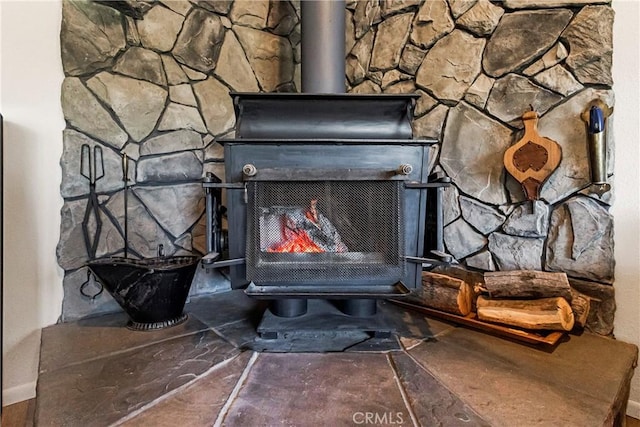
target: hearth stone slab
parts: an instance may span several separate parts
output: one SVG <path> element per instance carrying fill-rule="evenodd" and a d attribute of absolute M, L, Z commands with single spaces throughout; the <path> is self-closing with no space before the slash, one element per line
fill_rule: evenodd
<path fill-rule="evenodd" d="M 390 355 L 402 386 L 406 390 L 407 398 L 416 416 L 422 426 L 435 426 L 440 425 L 449 427 L 460 426 L 489 426 L 490 424 L 485 421 L 471 408 L 442 384 L 425 369 L 419 365 L 407 354 L 397 352 Z"/>
<path fill-rule="evenodd" d="M 180 337 L 127 351 L 114 353 L 108 356 L 40 374 L 37 387 L 37 399 L 36 426 L 74 426 L 109 425 L 177 388 L 195 379 L 216 365 L 236 355 L 240 352 L 212 331 L 208 330 Z"/>
<path fill-rule="evenodd" d="M 256 326 L 266 307 L 265 301 L 259 301 L 246 296 L 242 290 L 233 290 L 226 292 L 213 294 L 192 298 L 190 302 L 185 306 L 185 311 L 193 314 L 204 323 L 209 326 L 215 328 L 245 319 L 256 320 Z"/>
<path fill-rule="evenodd" d="M 195 382 L 174 395 L 170 396 L 144 411 L 128 419 L 121 425 L 128 426 L 171 426 L 190 427 L 213 426 L 220 412 L 230 395 L 254 352 L 243 352 L 227 363 L 220 364 Z"/>
<path fill-rule="evenodd" d="M 129 318 L 123 312 L 85 319 L 70 323 L 64 323 L 47 327 L 42 330 L 41 343 L 40 373 L 48 372 L 68 366 L 112 355 L 116 353 L 133 351 L 153 344 L 182 336 L 191 335 L 209 328 L 193 316 L 189 316 L 187 321 L 179 325 L 169 328 L 144 332 L 134 331 L 124 328 Z"/>
<path fill-rule="evenodd" d="M 586 333 L 580 336 L 570 336 L 551 351 L 535 348 L 458 327 L 450 333 L 440 337 L 437 342 L 425 342 L 410 350 L 409 354 L 425 367 L 458 397 L 464 400 L 492 425 L 509 425 L 508 420 L 518 420 L 527 425 L 612 425 L 615 417 L 621 410 L 623 415 L 629 388 L 629 384 L 638 355 L 636 346 Z"/>
<path fill-rule="evenodd" d="M 396 382 L 393 370 L 384 354 L 357 354 L 353 353 L 327 354 L 276 354 L 264 353 L 259 355 L 238 395 L 231 405 L 224 419 L 224 425 L 232 426 L 283 425 L 309 426 L 330 425 L 352 425 L 369 413 L 384 415 L 400 424 L 411 425 L 411 418 Z"/>

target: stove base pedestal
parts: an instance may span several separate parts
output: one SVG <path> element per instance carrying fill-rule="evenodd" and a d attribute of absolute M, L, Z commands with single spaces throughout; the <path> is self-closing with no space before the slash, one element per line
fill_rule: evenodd
<path fill-rule="evenodd" d="M 258 333 L 262 339 L 276 340 L 281 339 L 287 339 L 297 334 L 312 337 L 316 334 L 319 336 L 327 332 L 362 332 L 377 338 L 385 338 L 390 337 L 394 329 L 383 313 L 377 311 L 377 300 L 353 300 L 356 304 L 352 309 L 357 315 L 346 314 L 336 307 L 332 301 L 316 299 L 305 300 L 308 307 L 306 314 L 290 318 L 277 316 L 270 309 L 266 311 L 257 329 Z M 340 305 L 350 300 L 335 301 Z"/>

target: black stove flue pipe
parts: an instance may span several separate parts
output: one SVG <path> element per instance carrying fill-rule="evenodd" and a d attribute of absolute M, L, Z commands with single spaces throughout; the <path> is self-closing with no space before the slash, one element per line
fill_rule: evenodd
<path fill-rule="evenodd" d="M 301 53 L 302 93 L 345 93 L 345 0 L 301 0 L 301 24 L 302 34 L 301 43 L 302 49 Z"/>

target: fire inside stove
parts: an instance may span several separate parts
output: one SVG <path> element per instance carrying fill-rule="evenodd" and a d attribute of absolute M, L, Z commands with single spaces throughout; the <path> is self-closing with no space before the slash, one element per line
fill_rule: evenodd
<path fill-rule="evenodd" d="M 400 279 L 404 273 L 404 231 L 401 213 L 402 184 L 395 181 L 264 181 L 248 183 L 249 211 L 247 253 L 247 276 L 256 283 L 338 283 L 374 277 L 387 282 Z"/>

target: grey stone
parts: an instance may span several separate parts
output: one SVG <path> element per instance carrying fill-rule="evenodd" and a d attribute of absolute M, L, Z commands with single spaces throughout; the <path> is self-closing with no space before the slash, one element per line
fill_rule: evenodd
<path fill-rule="evenodd" d="M 259 87 L 256 77 L 250 65 L 240 44 L 233 31 L 227 31 L 219 55 L 218 64 L 214 72 L 217 77 L 232 87 L 235 91 L 246 92 L 259 92 Z"/>
<path fill-rule="evenodd" d="M 205 153 L 205 161 L 214 160 L 224 160 L 224 147 L 219 143 L 215 141 L 206 146 Z"/>
<path fill-rule="evenodd" d="M 232 100 L 229 94 L 229 89 L 214 78 L 212 77 L 204 81 L 196 83 L 193 85 L 196 96 L 201 106 L 201 112 L 206 124 L 207 128 L 212 135 L 218 135 L 227 131 L 233 127 L 235 123 L 235 117 Z"/>
<path fill-rule="evenodd" d="M 123 188 L 121 166 L 121 158 L 118 153 L 83 134 L 71 129 L 65 129 L 63 132 L 63 151 L 60 163 L 62 170 L 62 179 L 60 190 L 62 197 L 67 198 L 83 196 L 89 193 L 89 180 L 80 178 L 82 152 L 80 147 L 85 144 L 89 145 L 92 156 L 94 151 L 94 146 L 102 149 L 103 177 L 96 182 L 95 191 L 99 193 L 111 192 Z M 85 159 L 86 165 L 88 168 L 88 159 Z M 100 161 L 96 164 L 100 165 Z"/>
<path fill-rule="evenodd" d="M 481 270 L 488 271 L 496 271 L 496 267 L 490 252 L 486 250 L 484 250 L 476 254 L 465 259 L 465 264 L 469 267 Z"/>
<path fill-rule="evenodd" d="M 505 221 L 506 217 L 493 208 L 482 203 L 474 199 L 460 195 L 459 201 L 463 218 L 472 226 L 483 234 L 486 235 L 499 228 Z"/>
<path fill-rule="evenodd" d="M 454 18 L 458 18 L 472 7 L 473 7 L 478 0 L 448 0 L 449 6 L 452 14 Z"/>
<path fill-rule="evenodd" d="M 269 13 L 269 0 L 255 0 L 251 1 L 233 1 L 229 17 L 233 23 L 246 26 L 260 30 L 266 28 L 267 20 Z"/>
<path fill-rule="evenodd" d="M 355 86 L 361 83 L 367 74 L 373 46 L 375 32 L 371 30 L 358 40 L 347 57 L 346 62 L 346 75 L 350 83 Z"/>
<path fill-rule="evenodd" d="M 422 62 L 426 54 L 426 50 L 421 49 L 411 44 L 406 44 L 402 52 L 399 64 L 399 68 L 403 71 L 410 74 L 415 75 L 415 74 Z"/>
<path fill-rule="evenodd" d="M 599 90 L 588 88 L 575 94 L 559 106 L 551 110 L 540 119 L 538 126 L 539 133 L 559 143 L 562 148 L 562 160 L 559 166 L 543 186 L 541 190 L 541 198 L 552 204 L 557 202 L 586 187 L 590 182 L 589 164 L 587 150 L 587 137 L 585 123 L 581 120 L 580 115 L 594 99 L 600 99 L 608 105 L 613 105 L 614 100 L 612 91 Z M 613 162 L 613 154 L 610 150 L 612 144 L 609 140 L 609 159 Z M 611 120 L 606 122 L 609 126 Z"/>
<path fill-rule="evenodd" d="M 283 36 L 289 35 L 299 21 L 295 8 L 287 1 L 270 1 L 270 7 L 267 22 L 267 27 L 275 34 Z"/>
<path fill-rule="evenodd" d="M 191 228 L 198 220 L 204 212 L 204 191 L 199 183 L 174 185 L 159 187 L 139 187 L 134 190 L 135 194 L 140 198 L 156 221 L 170 234 L 175 237 L 181 236 Z"/>
<path fill-rule="evenodd" d="M 426 92 L 422 90 L 418 89 L 415 93 L 420 95 L 420 98 L 416 102 L 414 112 L 415 117 L 419 117 L 423 115 L 435 107 L 438 103 L 438 101 Z"/>
<path fill-rule="evenodd" d="M 137 143 L 133 142 L 126 144 L 123 149 L 120 150 L 121 154 L 127 154 L 127 155 L 131 160 L 136 161 L 137 161 L 140 155 L 140 145 Z M 130 171 L 130 179 L 132 179 L 134 174 Z"/>
<path fill-rule="evenodd" d="M 563 44 L 559 42 L 550 49 L 538 60 L 524 70 L 523 74 L 527 76 L 531 76 L 554 66 L 562 61 L 567 58 L 568 52 L 566 48 Z"/>
<path fill-rule="evenodd" d="M 443 127 L 449 108 L 444 105 L 439 104 L 428 113 L 419 118 L 414 120 L 413 124 L 414 136 L 416 137 L 440 139 Z"/>
<path fill-rule="evenodd" d="M 411 9 L 413 9 L 421 3 L 421 0 L 388 0 L 381 2 L 381 13 L 382 17 L 386 17 L 386 16 Z"/>
<path fill-rule="evenodd" d="M 131 190 L 128 196 L 127 206 L 128 238 L 128 247 L 136 253 L 145 258 L 153 257 L 157 256 L 159 245 L 163 245 L 165 255 L 170 256 L 174 254 L 177 248 L 173 244 L 171 239 L 167 234 L 150 215 L 148 211 Z M 105 205 L 111 216 L 116 220 L 119 225 L 120 229 L 124 229 L 124 223 L 125 219 L 124 210 L 124 192 L 120 191 L 111 197 Z"/>
<path fill-rule="evenodd" d="M 373 70 L 388 70 L 397 67 L 399 63 L 402 50 L 409 36 L 410 28 L 413 17 L 413 12 L 393 16 L 383 21 L 378 26 L 372 53 L 370 67 Z"/>
<path fill-rule="evenodd" d="M 366 80 L 351 89 L 350 93 L 354 93 L 358 94 L 359 93 L 363 94 L 380 93 L 382 92 L 381 88 L 376 84 L 370 80 Z"/>
<path fill-rule="evenodd" d="M 142 157 L 137 161 L 136 175 L 138 183 L 172 183 L 199 179 L 202 175 L 202 162 L 194 151 L 190 151 L 183 152 L 164 155 L 156 157 Z"/>
<path fill-rule="evenodd" d="M 175 12 L 180 14 L 186 16 L 191 9 L 193 5 L 187 0 L 162 0 L 159 2 Z"/>
<path fill-rule="evenodd" d="M 211 172 L 212 173 L 223 182 L 225 182 L 225 167 L 224 163 L 216 162 L 208 162 L 204 164 L 203 173 Z M 195 245 L 195 240 L 194 243 Z"/>
<path fill-rule="evenodd" d="M 613 27 L 614 11 L 610 6 L 604 5 L 597 6 L 584 6 L 563 33 L 561 39 L 569 45 L 569 55 L 566 60 L 567 65 L 579 81 L 584 84 L 600 84 L 611 86 L 613 82 L 611 73 L 613 46 Z"/>
<path fill-rule="evenodd" d="M 446 0 L 434 0 L 430 1 L 425 1 L 420 8 L 416 15 L 412 26 L 411 35 L 411 42 L 420 47 L 427 48 L 433 45 L 435 42 L 454 29 L 454 23 L 449 13 L 449 9 Z"/>
<path fill-rule="evenodd" d="M 118 52 L 126 47 L 125 36 L 120 13 L 113 9 L 93 2 L 79 1 L 67 1 L 62 3 L 62 19 L 60 36 L 62 64 L 66 76 L 77 76 L 90 73 L 105 67 L 111 66 Z"/>
<path fill-rule="evenodd" d="M 373 24 L 379 22 L 381 18 L 381 12 L 379 2 L 379 0 L 365 0 L 361 1 L 358 1 L 354 14 L 355 32 L 355 36 L 356 40 L 360 38 L 369 31 Z"/>
<path fill-rule="evenodd" d="M 238 26 L 234 26 L 233 30 L 237 36 L 244 50 L 254 72 L 262 89 L 267 92 L 272 92 L 280 85 L 291 82 L 293 78 L 293 53 L 291 45 L 287 38 L 281 37 L 267 32 L 245 27 Z"/>
<path fill-rule="evenodd" d="M 122 310 L 119 305 L 109 294 L 106 290 L 97 295 L 99 291 L 103 288 L 93 275 L 88 276 L 89 270 L 85 267 L 66 273 L 63 280 L 63 287 L 64 295 L 62 303 L 62 307 L 61 322 L 68 322 L 87 317 L 110 313 L 121 312 Z M 80 287 L 86 283 L 88 284 L 82 290 L 89 296 L 98 295 L 94 299 L 85 296 L 80 293 Z"/>
<path fill-rule="evenodd" d="M 512 236 L 496 232 L 489 235 L 489 250 L 496 261 L 499 270 L 505 271 L 516 270 L 542 270 L 542 261 L 544 241 L 541 239 L 528 238 Z"/>
<path fill-rule="evenodd" d="M 198 6 L 215 13 L 223 15 L 227 15 L 229 12 L 234 2 L 233 0 L 191 0 L 191 2 Z"/>
<path fill-rule="evenodd" d="M 521 117 L 524 112 L 530 111 L 532 106 L 537 113 L 542 115 L 554 105 L 559 103 L 563 99 L 561 95 L 552 92 L 533 83 L 525 77 L 511 73 L 495 81 L 486 104 L 486 110 L 502 121 L 515 127 L 522 128 L 524 127 Z"/>
<path fill-rule="evenodd" d="M 202 133 L 206 133 L 207 129 L 197 108 L 175 103 L 170 103 L 166 108 L 158 126 L 158 130 L 162 131 L 165 130 L 190 129 Z"/>
<path fill-rule="evenodd" d="M 478 36 L 484 36 L 492 34 L 505 11 L 501 7 L 493 5 L 489 0 L 479 0 L 476 4 L 456 20 L 456 24 Z"/>
<path fill-rule="evenodd" d="M 469 88 L 467 92 L 464 97 L 464 100 L 473 105 L 481 109 L 484 109 L 491 90 L 495 81 L 495 80 L 481 73 Z"/>
<path fill-rule="evenodd" d="M 608 336 L 613 334 L 614 328 L 614 321 L 616 308 L 615 293 L 615 288 L 610 284 L 604 284 L 577 279 L 569 277 L 570 286 L 574 289 L 592 298 L 590 302 L 590 309 L 585 328 L 597 334 Z"/>
<path fill-rule="evenodd" d="M 475 230 L 466 222 L 461 217 L 444 228 L 444 241 L 448 252 L 458 260 L 462 259 L 466 256 L 478 251 L 484 247 L 487 243 L 487 239 Z"/>
<path fill-rule="evenodd" d="M 457 29 L 437 42 L 426 55 L 422 64 L 419 68 L 416 75 L 416 85 L 429 91 L 438 99 L 457 102 L 462 99 L 464 95 L 481 71 L 481 54 L 485 45 L 484 39 L 475 38 L 470 34 Z"/>
<path fill-rule="evenodd" d="M 191 130 L 178 130 L 171 132 L 165 133 L 147 140 L 140 145 L 140 155 L 144 156 L 183 151 L 203 148 L 203 140 L 200 134 Z"/>
<path fill-rule="evenodd" d="M 66 77 L 62 84 L 62 93 L 61 97 L 63 113 L 65 118 L 72 126 L 93 137 L 117 148 L 122 148 L 127 141 L 128 137 L 126 133 L 111 117 L 89 90 L 83 85 L 79 78 L 71 77 Z"/>
<path fill-rule="evenodd" d="M 168 94 L 166 90 L 152 83 L 105 72 L 102 72 L 88 80 L 87 85 L 95 94 L 113 110 L 125 129 L 134 141 L 140 141 L 152 132 L 164 108 L 165 102 Z"/>
<path fill-rule="evenodd" d="M 125 33 L 128 46 L 140 46 L 141 42 L 140 38 L 135 21 L 131 16 L 125 16 Z"/>
<path fill-rule="evenodd" d="M 167 52 L 171 50 L 176 42 L 176 38 L 182 27 L 185 20 L 184 16 L 171 10 L 161 5 L 156 5 L 145 14 L 144 19 L 137 21 L 138 32 L 143 46 L 152 49 L 162 52 Z"/>
<path fill-rule="evenodd" d="M 510 144 L 511 133 L 509 129 L 465 103 L 461 101 L 457 106 L 451 109 L 448 115 L 440 157 L 440 163 L 444 169 L 462 191 L 477 199 L 487 203 L 500 205 L 506 203 L 506 195 L 502 184 L 503 166 L 503 154 Z"/>
<path fill-rule="evenodd" d="M 145 80 L 163 86 L 167 86 L 167 80 L 164 71 L 160 55 L 153 51 L 139 47 L 131 47 L 119 58 L 112 71 L 138 79 Z"/>
<path fill-rule="evenodd" d="M 510 214 L 503 226 L 504 232 L 511 235 L 525 237 L 538 237 L 543 238 L 547 236 L 549 223 L 549 206 L 543 201 L 537 200 L 532 202 L 528 202 L 518 205 Z"/>
<path fill-rule="evenodd" d="M 548 10 L 520 11 L 504 15 L 488 42 L 485 50 L 482 64 L 486 73 L 493 77 L 500 77 L 534 61 L 556 43 L 558 38 L 573 16 L 571 11 L 564 9 Z"/>
<path fill-rule="evenodd" d="M 459 193 L 458 188 L 454 185 L 450 185 L 452 186 L 445 187 L 443 191 L 443 221 L 445 225 L 450 224 L 459 217 L 460 217 L 461 213 L 459 202 Z"/>
<path fill-rule="evenodd" d="M 192 282 L 189 295 L 192 297 L 216 293 L 226 292 L 231 290 L 231 284 L 228 278 L 221 274 L 218 269 L 210 269 L 198 268 Z"/>
<path fill-rule="evenodd" d="M 562 271 L 571 276 L 606 283 L 612 283 L 614 272 L 613 243 L 612 237 L 613 221 L 609 213 L 594 200 L 586 197 L 577 197 L 569 200 L 554 210 L 551 216 L 551 222 L 547 244 L 547 270 L 554 271 Z"/>
<path fill-rule="evenodd" d="M 557 65 L 534 76 L 534 81 L 539 84 L 545 87 L 563 95 L 566 97 L 582 89 L 583 85 L 578 82 L 569 71 L 567 71 L 562 65 Z"/>
<path fill-rule="evenodd" d="M 169 97 L 171 101 L 181 104 L 196 107 L 198 106 L 194 95 L 193 90 L 189 84 L 179 84 L 181 85 L 169 86 Z"/>
<path fill-rule="evenodd" d="M 88 261 L 88 255 L 85 248 L 85 243 L 81 224 L 83 220 L 87 204 L 87 199 L 77 199 L 79 200 L 65 201 L 61 209 L 60 239 L 58 243 L 56 252 L 58 263 L 64 270 L 72 270 L 80 268 Z"/>
<path fill-rule="evenodd" d="M 551 8 L 569 6 L 580 6 L 589 4 L 602 3 L 602 0 L 503 0 L 504 6 L 510 9 L 533 8 Z"/>
<path fill-rule="evenodd" d="M 189 78 L 174 58 L 168 55 L 161 55 L 162 60 L 167 78 L 168 84 L 173 85 L 178 85 L 189 82 Z"/>
<path fill-rule="evenodd" d="M 224 28 L 218 16 L 217 15 L 195 7 L 187 17 L 178 36 L 177 40 L 172 50 L 173 55 L 179 62 L 204 73 L 208 73 L 215 68 L 224 35 Z"/>

